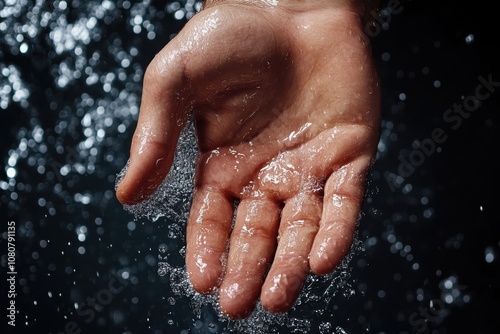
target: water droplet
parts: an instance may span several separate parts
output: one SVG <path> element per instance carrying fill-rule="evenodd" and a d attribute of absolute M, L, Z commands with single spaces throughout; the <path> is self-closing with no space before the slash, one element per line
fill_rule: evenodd
<path fill-rule="evenodd" d="M 467 44 L 472 44 L 474 42 L 475 36 L 472 34 L 468 34 L 465 38 L 466 45 Z"/>

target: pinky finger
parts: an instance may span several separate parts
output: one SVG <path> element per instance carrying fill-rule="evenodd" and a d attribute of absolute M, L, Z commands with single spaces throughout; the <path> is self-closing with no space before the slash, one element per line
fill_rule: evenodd
<path fill-rule="evenodd" d="M 330 176 L 325 185 L 322 217 L 320 221 L 320 226 L 311 250 L 309 262 L 311 270 L 316 274 L 327 274 L 333 271 L 340 263 L 351 247 L 357 224 L 365 188 L 365 179 L 366 173 L 369 163 L 369 159 L 360 159 L 337 170 Z"/>

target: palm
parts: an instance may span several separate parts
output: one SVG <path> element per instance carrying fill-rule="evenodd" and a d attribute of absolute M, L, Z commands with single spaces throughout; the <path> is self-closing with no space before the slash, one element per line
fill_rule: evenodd
<path fill-rule="evenodd" d="M 180 131 L 179 122 L 185 120 L 188 111 L 194 111 L 200 149 L 192 208 L 188 223 L 186 262 L 191 281 L 198 291 L 206 293 L 219 286 L 221 308 L 233 317 L 247 316 L 259 296 L 263 306 L 272 311 L 284 311 L 291 307 L 310 269 L 320 275 L 334 269 L 350 247 L 363 195 L 365 177 L 374 154 L 379 118 L 377 81 L 368 51 L 355 27 L 359 26 L 354 15 L 339 11 L 312 17 L 281 11 L 278 7 L 268 11 L 244 5 L 218 5 L 198 13 L 151 63 L 145 82 L 141 115 L 131 151 L 131 166 L 118 191 L 119 199 L 126 204 L 136 202 L 153 192 L 170 167 L 176 137 Z"/>

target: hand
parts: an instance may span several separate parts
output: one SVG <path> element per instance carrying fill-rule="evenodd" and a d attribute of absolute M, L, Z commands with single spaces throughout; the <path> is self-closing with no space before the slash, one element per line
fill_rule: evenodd
<path fill-rule="evenodd" d="M 129 169 L 116 190 L 120 203 L 135 204 L 150 196 L 169 172 L 179 134 L 189 114 L 195 119 L 200 152 L 195 179 L 195 190 L 187 228 L 186 264 L 191 282 L 198 292 L 209 293 L 218 290 L 221 309 L 231 317 L 240 318 L 250 315 L 259 297 L 264 308 L 272 312 L 285 312 L 292 307 L 309 272 L 326 275 L 336 267 L 350 248 L 365 190 L 365 180 L 376 150 L 380 117 L 378 80 L 358 10 L 350 1 L 321 1 L 309 4 L 291 2 L 275 5 L 257 1 L 209 3 L 189 21 L 176 37 L 161 50 L 148 66 L 144 80 L 140 116 L 131 147 Z"/>

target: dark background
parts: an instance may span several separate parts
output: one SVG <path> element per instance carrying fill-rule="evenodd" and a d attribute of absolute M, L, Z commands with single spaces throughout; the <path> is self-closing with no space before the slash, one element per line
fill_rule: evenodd
<path fill-rule="evenodd" d="M 85 333 L 217 333 L 233 331 L 264 333 L 496 333 L 499 327 L 500 235 L 495 209 L 498 199 L 499 87 L 454 129 L 442 118 L 448 109 L 475 95 L 480 76 L 500 83 L 497 15 L 489 2 L 401 1 L 401 12 L 385 18 L 390 21 L 371 41 L 381 77 L 383 92 L 383 121 L 378 157 L 373 169 L 358 235 L 364 250 L 357 249 L 335 288 L 316 304 L 298 305 L 288 317 L 276 319 L 261 313 L 243 324 L 218 320 L 211 304 L 192 294 L 181 269 L 183 240 L 170 219 L 136 219 L 114 199 L 114 180 L 126 162 L 140 95 L 142 74 L 150 59 L 184 25 L 186 17 L 176 17 L 178 12 L 193 13 L 194 2 L 167 3 L 140 1 L 115 1 L 111 7 L 96 1 L 50 2 L 0 1 L 0 166 L 0 193 L 2 296 L 7 296 L 6 222 L 16 221 L 17 328 L 7 327 L 5 315 L 1 325 L 10 333 L 60 333 L 71 320 Z M 75 306 L 107 289 L 115 274 L 123 278 L 123 287 L 92 319 L 76 314 Z M 397 178 L 401 159 L 410 159 L 436 127 L 442 129 L 446 138 L 405 178 Z M 58 51 L 56 43 L 58 28 L 67 30 L 90 16 L 98 19 L 88 24 L 89 38 L 75 33 L 79 53 L 71 45 Z M 168 245 L 171 270 L 163 277 L 157 271 L 161 245 Z M 65 70 L 71 74 L 66 84 L 61 82 Z M 110 79 L 112 90 L 103 89 Z M 124 56 L 131 64 L 123 66 Z"/>

